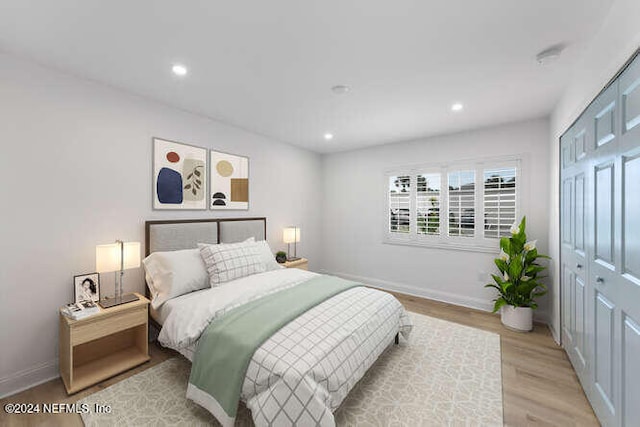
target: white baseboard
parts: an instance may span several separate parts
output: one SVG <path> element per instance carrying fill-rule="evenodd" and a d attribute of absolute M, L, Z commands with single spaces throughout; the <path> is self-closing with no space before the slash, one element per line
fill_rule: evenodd
<path fill-rule="evenodd" d="M 560 336 L 553 326 L 553 323 L 549 321 L 547 322 L 546 322 L 553 338 L 555 342 L 559 345 L 561 345 L 561 341 Z"/>
<path fill-rule="evenodd" d="M 53 360 L 15 373 L 6 377 L 0 379 L 0 398 L 6 397 L 59 377 L 58 366 L 57 360 Z"/>
<path fill-rule="evenodd" d="M 364 283 L 386 290 L 394 291 L 409 295 L 438 301 L 480 310 L 490 312 L 493 310 L 493 303 L 483 299 L 447 292 L 425 288 L 394 282 L 387 281 L 340 272 L 331 272 L 323 271 L 322 274 L 329 274 L 341 277 L 346 279 Z M 534 320 L 541 323 L 549 324 L 547 314 L 539 310 L 534 311 Z"/>
<path fill-rule="evenodd" d="M 533 318 L 534 322 L 544 324 L 549 327 L 550 330 L 553 335 L 553 332 L 550 327 L 549 317 L 547 313 L 547 312 L 538 309 L 533 311 Z"/>
<path fill-rule="evenodd" d="M 476 309 L 484 311 L 491 311 L 493 307 L 492 303 L 483 299 L 477 298 L 436 290 L 425 288 L 394 282 L 367 277 L 359 276 L 346 273 L 336 272 L 322 272 L 325 274 L 329 274 L 341 277 L 346 279 L 364 283 L 387 290 L 394 291 L 405 294 L 452 304 Z"/>

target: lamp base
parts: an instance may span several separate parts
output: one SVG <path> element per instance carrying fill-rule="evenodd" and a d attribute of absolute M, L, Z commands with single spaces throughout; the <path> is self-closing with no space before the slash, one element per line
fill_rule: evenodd
<path fill-rule="evenodd" d="M 140 299 L 134 294 L 125 294 L 120 297 L 116 297 L 102 300 L 99 303 L 100 306 L 105 309 L 119 305 L 137 301 Z"/>
<path fill-rule="evenodd" d="M 288 257 L 287 260 L 287 262 L 296 261 L 302 259 L 301 257 Z"/>

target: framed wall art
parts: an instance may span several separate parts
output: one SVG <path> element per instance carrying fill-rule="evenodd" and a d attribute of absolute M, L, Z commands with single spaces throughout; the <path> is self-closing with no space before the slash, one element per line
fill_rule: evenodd
<path fill-rule="evenodd" d="M 211 192 L 211 201 L 210 208 L 213 210 L 249 210 L 249 158 L 246 157 L 210 150 L 211 174 L 211 180 L 210 184 Z"/>
<path fill-rule="evenodd" d="M 203 210 L 207 209 L 208 182 L 207 149 L 190 145 L 153 137 L 153 209 L 164 210 L 170 209 L 187 210 Z"/>

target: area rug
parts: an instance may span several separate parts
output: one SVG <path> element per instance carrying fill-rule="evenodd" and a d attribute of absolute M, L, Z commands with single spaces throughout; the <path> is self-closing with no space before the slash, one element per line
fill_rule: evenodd
<path fill-rule="evenodd" d="M 503 426 L 500 337 L 496 334 L 417 314 L 411 312 L 414 328 L 408 340 L 401 339 L 399 345 L 389 347 L 349 395 L 335 414 L 337 426 L 373 425 L 382 426 L 434 426 L 453 425 L 476 426 Z M 86 426 L 210 426 L 219 424 L 207 411 L 185 398 L 190 363 L 184 358 L 174 358 L 82 399 L 78 403 L 111 405 L 111 414 L 86 413 L 81 415 Z M 249 410 L 242 404 L 236 422 L 238 426 L 253 426 Z"/>

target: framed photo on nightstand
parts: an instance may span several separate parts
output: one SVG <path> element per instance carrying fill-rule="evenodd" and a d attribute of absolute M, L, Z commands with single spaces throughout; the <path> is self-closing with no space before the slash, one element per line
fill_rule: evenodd
<path fill-rule="evenodd" d="M 98 302 L 100 298 L 99 273 L 93 273 L 74 276 L 74 301 L 77 303 L 83 301 L 91 301 Z"/>

